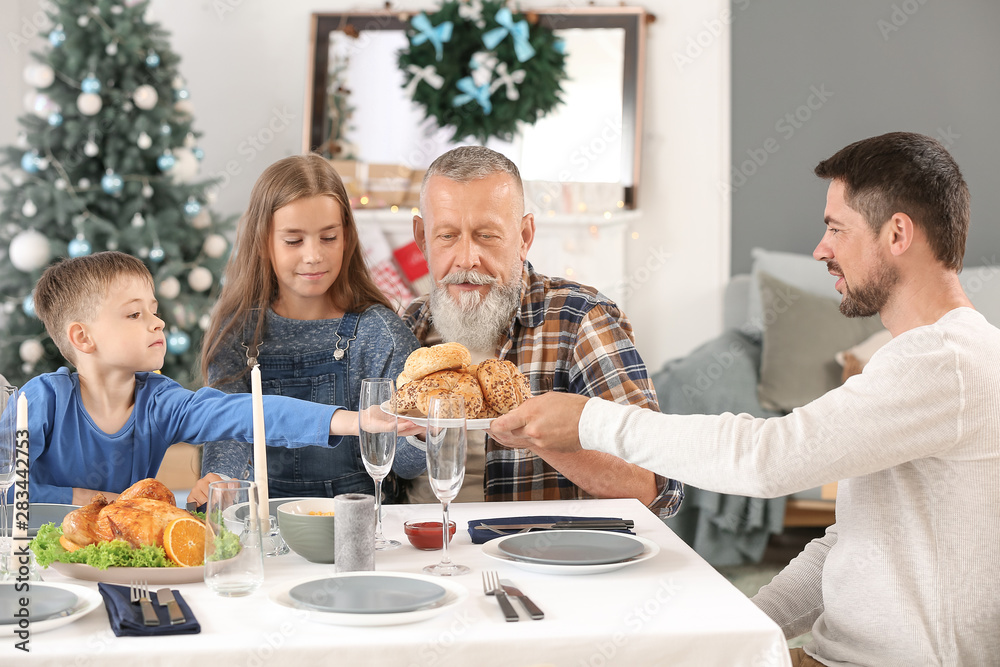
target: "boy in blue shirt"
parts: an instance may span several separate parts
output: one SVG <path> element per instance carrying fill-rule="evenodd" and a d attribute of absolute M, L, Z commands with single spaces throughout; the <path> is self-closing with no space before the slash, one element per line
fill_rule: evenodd
<path fill-rule="evenodd" d="M 29 406 L 30 501 L 86 505 L 98 491 L 110 500 L 137 481 L 155 476 L 168 446 L 178 442 L 200 442 L 231 438 L 252 441 L 252 399 L 250 394 L 225 394 L 210 387 L 191 392 L 172 380 L 153 372 L 162 366 L 165 353 L 164 322 L 157 316 L 152 277 L 142 261 L 120 252 L 109 251 L 61 261 L 45 270 L 35 289 L 35 310 L 64 357 L 78 369 L 74 374 L 67 367 L 33 378 L 22 387 Z M 323 444 L 335 447 L 342 435 L 358 435 L 358 413 L 340 408 L 278 396 L 263 396 L 269 445 L 292 447 Z M 404 421 L 400 435 L 421 430 Z"/>

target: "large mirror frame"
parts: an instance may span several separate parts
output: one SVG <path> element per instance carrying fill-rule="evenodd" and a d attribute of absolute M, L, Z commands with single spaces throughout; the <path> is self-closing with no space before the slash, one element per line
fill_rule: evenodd
<path fill-rule="evenodd" d="M 637 208 L 640 177 L 642 134 L 642 114 L 644 90 L 646 25 L 656 17 L 641 7 L 584 7 L 582 8 L 523 10 L 537 17 L 539 24 L 552 29 L 585 29 L 620 28 L 624 30 L 622 110 L 622 148 L 620 182 L 624 192 L 623 201 L 626 208 Z M 331 31 L 345 31 L 363 40 L 365 30 L 406 30 L 410 16 L 418 12 L 404 12 L 388 10 L 373 12 L 317 13 L 312 15 L 310 34 L 310 57 L 306 91 L 306 107 L 303 150 L 307 152 L 317 149 L 323 143 L 324 121 L 327 112 L 325 91 L 327 85 Z"/>

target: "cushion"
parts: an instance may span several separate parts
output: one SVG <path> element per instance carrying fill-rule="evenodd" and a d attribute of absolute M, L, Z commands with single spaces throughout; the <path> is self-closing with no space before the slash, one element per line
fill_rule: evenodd
<path fill-rule="evenodd" d="M 764 324 L 758 400 L 765 409 L 788 412 L 817 398 L 841 384 L 841 369 L 835 360 L 835 354 L 865 340 L 883 328 L 879 318 L 847 318 L 839 312 L 839 299 L 817 296 L 760 270 L 758 277 L 761 287 L 759 293 L 762 311 L 760 321 Z"/>
<path fill-rule="evenodd" d="M 829 274 L 825 263 L 815 260 L 811 255 L 767 250 L 755 247 L 751 252 L 753 259 L 750 288 L 748 295 L 748 321 L 743 331 L 748 334 L 759 338 L 765 327 L 763 320 L 763 309 L 760 296 L 760 273 L 766 273 L 779 280 L 807 293 L 839 300 L 839 296 L 834 288 L 835 279 Z"/>

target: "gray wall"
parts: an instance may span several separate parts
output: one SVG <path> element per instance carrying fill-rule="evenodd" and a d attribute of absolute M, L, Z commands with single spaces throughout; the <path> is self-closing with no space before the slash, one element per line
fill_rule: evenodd
<path fill-rule="evenodd" d="M 734 0 L 732 34 L 732 272 L 749 271 L 751 247 L 810 253 L 822 234 L 826 184 L 811 173 L 816 163 L 853 141 L 891 131 L 914 131 L 937 137 L 949 148 L 962 169 L 972 194 L 972 220 L 966 255 L 966 265 L 996 264 L 1000 251 L 1000 228 L 996 223 L 1000 202 L 996 163 L 1000 153 L 1000 3 L 991 0 L 839 0 Z"/>

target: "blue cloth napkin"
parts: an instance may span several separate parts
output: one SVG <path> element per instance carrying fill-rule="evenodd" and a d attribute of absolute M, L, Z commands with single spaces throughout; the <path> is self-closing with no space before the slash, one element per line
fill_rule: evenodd
<path fill-rule="evenodd" d="M 99 591 L 104 599 L 110 623 L 116 636 L 149 636 L 179 634 L 200 634 L 200 626 L 189 606 L 178 591 L 174 590 L 174 597 L 185 618 L 185 622 L 171 626 L 167 607 L 158 605 L 158 600 L 155 592 L 150 592 L 150 598 L 160 622 L 160 626 L 146 626 L 143 622 L 140 604 L 130 602 L 129 587 L 103 583 L 98 584 Z"/>
<path fill-rule="evenodd" d="M 520 531 L 511 531 L 502 535 L 488 529 L 478 529 L 473 527 L 483 524 L 497 526 L 502 525 L 515 524 L 551 523 L 562 521 L 587 519 L 588 520 L 623 520 L 619 517 L 596 517 L 564 516 L 523 516 L 519 517 L 510 517 L 469 520 L 468 530 L 473 544 L 482 544 L 486 542 L 506 535 L 515 534 Z M 634 534 L 631 530 L 617 530 L 608 532 L 618 532 Z M 527 532 L 533 532 L 546 529 L 532 529 Z"/>

